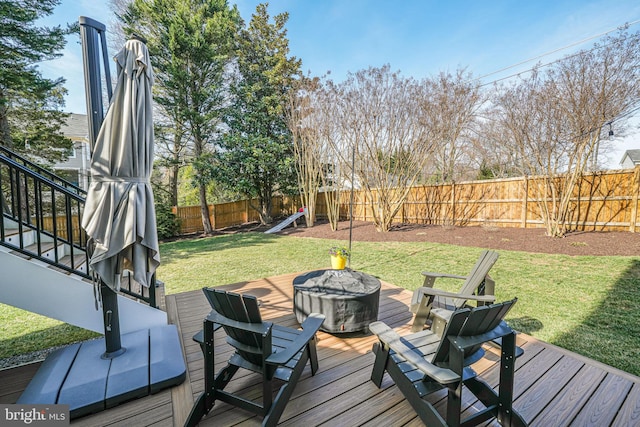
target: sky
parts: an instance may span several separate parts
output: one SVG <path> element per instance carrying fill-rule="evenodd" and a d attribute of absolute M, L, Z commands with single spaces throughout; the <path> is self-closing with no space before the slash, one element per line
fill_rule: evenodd
<path fill-rule="evenodd" d="M 631 31 L 640 31 L 640 3 L 636 0 L 538 0 L 525 2 L 518 0 L 270 0 L 268 10 L 271 16 L 284 12 L 290 14 L 287 26 L 290 54 L 302 60 L 302 70 L 316 76 L 326 75 L 336 82 L 344 80 L 349 73 L 389 64 L 392 71 L 398 71 L 404 76 L 420 79 L 463 68 L 486 83 L 525 72 L 537 63 L 547 63 L 581 49 L 589 47 L 605 33 L 628 23 Z M 65 111 L 85 114 L 86 108 L 81 48 L 77 36 L 68 39 L 63 58 L 40 64 L 40 70 L 49 78 L 65 77 L 68 91 Z M 77 22 L 79 16 L 87 16 L 105 24 L 108 32 L 115 19 L 105 0 L 63 0 L 51 16 L 42 21 L 46 26 Z M 616 168 L 625 149 L 640 148 L 640 130 L 633 128 L 629 137 L 615 139 L 615 150 L 610 156 L 609 167 Z M 229 4 L 236 4 L 243 19 L 248 22 L 260 0 L 229 0 Z"/>

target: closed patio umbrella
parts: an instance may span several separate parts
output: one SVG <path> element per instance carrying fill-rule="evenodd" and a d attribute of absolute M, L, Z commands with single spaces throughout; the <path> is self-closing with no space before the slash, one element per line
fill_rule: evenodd
<path fill-rule="evenodd" d="M 115 57 L 118 77 L 112 100 L 97 137 L 91 160 L 91 180 L 81 223 L 93 245 L 89 266 L 101 281 L 105 315 L 105 336 L 107 340 L 107 354 L 120 351 L 118 313 L 115 293 L 119 290 L 123 272 L 128 269 L 134 280 L 143 286 L 150 286 L 155 271 L 160 262 L 153 196 L 150 181 L 153 163 L 153 131 L 151 87 L 153 83 L 153 73 L 147 48 L 141 40 L 130 39 Z"/>
<path fill-rule="evenodd" d="M 153 140 L 151 87 L 154 81 L 147 48 L 139 38 L 127 41 L 124 47 L 115 57 L 118 74 L 117 83 L 107 112 L 103 120 L 100 84 L 100 56 L 97 48 L 101 45 L 105 71 L 109 76 L 104 25 L 90 18 L 80 17 L 89 123 L 91 141 L 95 141 L 91 163 L 91 179 L 81 223 L 89 238 L 90 269 L 98 276 L 103 307 L 106 352 L 103 352 L 103 340 L 89 340 L 58 349 L 49 355 L 19 399 L 19 403 L 68 404 L 71 419 L 91 413 L 182 383 L 187 375 L 177 327 L 167 324 L 162 312 L 121 298 L 127 305 L 128 321 L 140 323 L 136 325 L 129 324 L 127 334 L 120 336 L 117 292 L 124 272 L 128 270 L 135 281 L 144 286 L 153 286 L 153 277 L 160 260 L 153 197 L 150 182 L 153 158 Z M 110 84 L 107 91 L 111 95 Z"/>

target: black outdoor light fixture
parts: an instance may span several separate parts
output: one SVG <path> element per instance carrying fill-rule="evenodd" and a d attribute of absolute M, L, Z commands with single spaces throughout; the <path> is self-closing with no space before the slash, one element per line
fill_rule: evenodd
<path fill-rule="evenodd" d="M 612 129 L 612 123 L 611 121 L 607 123 L 609 126 L 609 130 L 608 134 L 609 138 L 612 138 L 614 135 L 614 131 Z"/>

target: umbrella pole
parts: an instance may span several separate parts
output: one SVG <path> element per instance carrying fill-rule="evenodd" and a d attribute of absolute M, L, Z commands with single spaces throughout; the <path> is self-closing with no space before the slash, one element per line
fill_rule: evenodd
<path fill-rule="evenodd" d="M 111 289 L 111 288 L 101 281 L 101 291 L 103 311 L 103 316 L 105 331 L 105 338 L 106 350 L 102 357 L 104 359 L 112 359 L 124 353 L 125 349 L 121 346 L 121 342 L 117 296 L 116 292 Z"/>
<path fill-rule="evenodd" d="M 354 181 L 355 159 L 355 143 L 352 149 L 352 160 L 351 183 L 350 203 L 349 212 L 349 221 L 350 219 L 349 228 L 349 249 L 348 264 L 348 268 L 351 269 L 351 264 L 352 242 L 353 218 L 354 191 Z"/>

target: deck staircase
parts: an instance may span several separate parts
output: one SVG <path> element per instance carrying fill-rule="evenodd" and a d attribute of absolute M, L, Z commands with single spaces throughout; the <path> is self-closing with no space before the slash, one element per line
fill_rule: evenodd
<path fill-rule="evenodd" d="M 98 307 L 92 279 L 88 271 L 88 257 L 86 249 L 86 237 L 79 226 L 84 206 L 84 191 L 35 164 L 0 146 L 0 206 L 2 213 L 0 230 L 0 302 L 99 333 L 104 333 L 103 313 Z M 132 280 L 126 280 L 118 298 L 121 332 L 125 333 L 167 324 L 166 312 L 156 308 L 162 299 L 157 294 L 163 290 L 159 287 L 148 289 L 140 286 Z"/>

